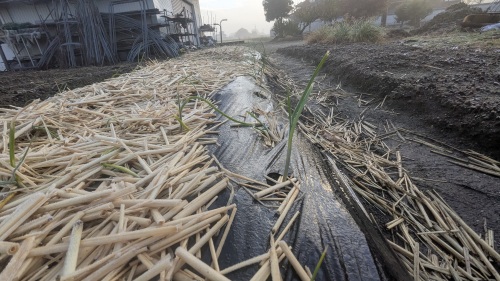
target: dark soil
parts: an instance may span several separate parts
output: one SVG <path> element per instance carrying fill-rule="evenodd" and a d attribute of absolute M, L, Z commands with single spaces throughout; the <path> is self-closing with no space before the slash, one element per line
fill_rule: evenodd
<path fill-rule="evenodd" d="M 351 86 L 357 90 L 364 91 L 383 99 L 387 96 L 385 104 L 395 110 L 402 112 L 422 121 L 424 126 L 436 126 L 451 136 L 467 139 L 476 149 L 500 159 L 500 95 L 500 49 L 476 49 L 453 47 L 432 48 L 415 45 L 410 39 L 405 42 L 395 42 L 378 45 L 361 43 L 344 45 L 319 45 L 290 47 L 280 50 L 282 54 L 315 63 L 318 63 L 325 51 L 330 50 L 332 55 L 324 69 L 336 79 Z"/>
<path fill-rule="evenodd" d="M 0 72 L 0 107 L 15 106 L 23 106 L 36 99 L 44 100 L 66 89 L 73 89 L 105 80 L 114 76 L 132 71 L 136 66 L 136 64 L 124 63 L 119 65 L 100 67 L 85 67 L 69 69 L 54 69 L 43 71 L 36 70 L 12 72 Z"/>
<path fill-rule="evenodd" d="M 422 138 L 441 147 L 440 141 L 463 151 L 471 149 L 499 159 L 500 153 L 500 49 L 483 49 L 449 46 L 422 47 L 410 42 L 392 41 L 380 45 L 368 44 L 328 45 L 306 45 L 297 41 L 293 47 L 289 42 L 286 48 L 278 49 L 278 45 L 269 44 L 265 50 L 279 49 L 275 53 L 269 52 L 272 61 L 300 86 L 304 87 L 318 62 L 327 50 L 331 51 L 330 58 L 324 67 L 322 79 L 316 86 L 324 93 L 334 93 L 339 84 L 350 96 L 330 104 L 335 112 L 348 119 L 355 120 L 363 114 L 365 120 L 377 125 L 381 134 L 386 132 L 382 129 L 389 123 L 421 135 L 408 134 L 406 142 L 396 138 L 387 142 L 390 146 L 401 151 L 405 168 L 418 186 L 424 189 L 435 189 L 468 224 L 479 233 L 484 233 L 484 223 L 496 233 L 500 233 L 500 178 L 463 168 L 449 162 L 449 158 L 432 153 L 430 147 L 408 140 L 412 138 Z M 374 101 L 366 105 L 359 105 L 359 99 Z M 499 239 L 495 240 L 496 249 L 500 246 Z M 459 152 L 456 157 L 463 157 Z"/>

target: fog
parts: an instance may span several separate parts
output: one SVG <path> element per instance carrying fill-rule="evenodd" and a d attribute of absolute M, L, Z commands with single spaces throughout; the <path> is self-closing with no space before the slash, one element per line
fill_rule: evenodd
<path fill-rule="evenodd" d="M 260 33 L 268 36 L 273 23 L 266 22 L 262 4 L 262 0 L 200 0 L 200 4 L 202 12 L 202 16 L 204 23 L 210 23 L 219 22 L 223 19 L 228 19 L 222 25 L 224 33 L 228 35 L 233 35 L 239 28 L 244 28 L 251 32 L 255 29 Z"/>

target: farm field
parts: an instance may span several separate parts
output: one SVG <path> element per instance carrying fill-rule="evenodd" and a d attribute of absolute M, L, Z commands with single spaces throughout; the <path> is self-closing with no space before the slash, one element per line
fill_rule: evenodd
<path fill-rule="evenodd" d="M 462 167 L 452 163 L 455 159 L 439 154 L 441 148 L 446 150 L 445 155 L 466 159 L 468 150 L 479 152 L 496 159 L 500 157 L 500 60 L 499 32 L 479 35 L 458 32 L 447 36 L 419 36 L 390 40 L 377 44 L 360 43 L 329 45 L 323 44 L 306 45 L 304 41 L 268 43 L 265 48 L 272 62 L 300 87 L 306 87 L 308 76 L 328 49 L 331 55 L 316 86 L 317 95 L 312 95 L 320 110 L 331 110 L 346 120 L 366 120 L 376 125 L 379 134 L 385 134 L 394 126 L 408 133 L 408 140 L 395 139 L 392 148 L 401 150 L 406 157 L 404 161 L 410 172 L 420 179 L 429 179 L 418 184 L 440 191 L 449 203 L 478 230 L 483 227 L 486 217 L 491 227 L 498 228 L 500 211 L 499 204 L 498 177 Z M 480 218 L 479 214 L 488 214 Z"/>
<path fill-rule="evenodd" d="M 4 124 L 2 161 L 9 166 L 8 121 L 17 119 L 16 160 L 23 162 L 18 177 L 7 178 L 9 167 L 3 167 L 4 194 L 15 194 L 11 203 L 3 204 L 1 228 L 16 224 L 10 217 L 17 205 L 41 208 L 31 219 L 39 219 L 42 214 L 60 219 L 63 213 L 77 211 L 69 222 L 83 221 L 84 246 L 97 251 L 84 257 L 116 261 L 116 266 L 92 272 L 92 262 L 85 260 L 80 268 L 61 272 L 74 279 L 122 276 L 142 277 L 175 275 L 182 281 L 195 275 L 182 264 L 191 261 L 221 259 L 210 269 L 203 268 L 215 281 L 236 260 L 267 253 L 270 230 L 272 248 L 261 268 L 234 270 L 225 275 L 233 280 L 276 274 L 276 258 L 283 256 L 284 241 L 290 244 L 300 263 L 312 270 L 323 249 L 320 241 L 333 241 L 327 246 L 326 265 L 339 264 L 321 269 L 317 281 L 338 278 L 341 267 L 354 277 L 370 277 L 375 271 L 386 277 L 405 276 L 384 262 L 395 260 L 382 247 L 391 247 L 400 259 L 406 274 L 426 274 L 446 279 L 456 274 L 497 278 L 500 241 L 492 236 L 500 232 L 500 147 L 500 34 L 494 32 L 477 35 L 461 33 L 394 38 L 378 43 L 317 44 L 307 45 L 303 40 L 279 41 L 246 44 L 260 55 L 240 46 L 207 49 L 187 54 L 177 59 L 95 68 L 0 73 L 2 117 Z M 24 239 L 30 227 L 25 224 L 2 235 L 32 251 L 22 272 L 27 279 L 39 274 L 49 280 L 66 267 L 66 249 L 71 242 L 70 229 L 78 233 L 78 225 L 65 225 L 65 232 L 56 227 L 34 239 Z M 262 174 L 250 180 L 253 171 L 281 170 L 286 131 L 286 97 L 290 94 L 291 106 L 296 104 L 316 66 L 328 50 L 330 55 L 318 77 L 300 121 L 293 161 L 294 178 L 275 192 L 266 189 L 280 184 Z M 264 131 L 222 122 L 224 118 L 201 100 L 193 96 L 214 99 L 224 113 L 266 127 Z M 148 234 L 150 245 L 139 238 L 125 235 L 128 230 L 133 233 L 159 233 L 169 235 L 186 230 L 186 236 L 161 242 L 156 234 Z M 288 266 L 284 271 L 287 280 L 307 276 L 307 272 Z M 103 234 L 122 239 L 105 245 L 95 239 Z M 121 249 L 130 255 L 130 268 L 116 258 Z M 65 186 L 70 186 L 49 196 L 41 188 Z M 413 267 L 414 251 L 420 256 L 423 273 Z M 329 223 L 345 216 L 346 225 L 331 228 Z M 375 237 L 380 229 L 387 242 L 377 247 Z M 260 232 L 249 224 L 253 215 L 259 218 Z M 109 219 L 88 215 L 89 210 L 103 212 Z M 288 215 L 274 215 L 274 208 L 287 208 Z M 102 192 L 103 200 L 91 200 L 91 192 Z M 174 253 L 184 261 L 173 266 L 170 259 Z M 346 264 L 365 268 L 367 272 L 346 269 Z M 241 231 L 247 231 L 254 240 L 242 240 Z M 337 229 L 352 231 L 349 239 Z M 43 158 L 48 153 L 56 157 L 54 162 Z M 63 176 L 67 172 L 76 177 L 77 182 Z M 374 256 L 373 261 L 361 254 L 366 251 Z M 273 159 L 263 165 L 256 159 Z M 445 260 L 453 254 L 455 265 Z M 201 227 L 199 232 L 192 232 L 193 225 Z M 37 271 L 42 266 L 47 266 L 47 272 Z M 179 108 L 180 101 L 185 101 L 186 108 Z M 241 232 L 233 235 L 229 226 Z M 367 237 L 351 241 L 362 233 Z M 78 203 L 77 196 L 89 200 Z M 162 271 L 153 264 L 164 264 Z M 9 260 L 2 254 L 0 263 Z M 350 185 L 352 194 L 343 189 Z"/>

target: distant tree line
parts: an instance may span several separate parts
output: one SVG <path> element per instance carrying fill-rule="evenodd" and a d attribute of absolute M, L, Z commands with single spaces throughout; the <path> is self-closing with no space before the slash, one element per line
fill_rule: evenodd
<path fill-rule="evenodd" d="M 287 35 L 294 35 L 303 33 L 310 24 L 319 19 L 325 22 L 332 22 L 339 17 L 347 15 L 351 18 L 357 19 L 375 16 L 382 15 L 382 25 L 385 26 L 388 7 L 397 2 L 399 6 L 396 10 L 397 21 L 403 23 L 408 22 L 414 26 L 418 26 L 421 19 L 426 17 L 432 10 L 427 0 L 410 0 L 403 2 L 396 0 L 306 0 L 295 5 L 292 0 L 264 0 L 263 3 L 267 22 L 274 21 L 273 31 L 280 37 Z"/>
<path fill-rule="evenodd" d="M 239 38 L 237 39 L 242 39 L 257 38 L 262 36 L 262 34 L 259 34 L 258 30 L 255 27 L 251 32 L 244 28 L 241 28 L 235 32 L 234 37 Z"/>

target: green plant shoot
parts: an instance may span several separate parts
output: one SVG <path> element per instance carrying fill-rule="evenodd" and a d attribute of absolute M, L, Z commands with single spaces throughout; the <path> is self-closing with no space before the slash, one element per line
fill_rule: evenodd
<path fill-rule="evenodd" d="M 9 135 L 9 155 L 10 165 L 13 167 L 15 167 L 15 124 L 13 119 L 10 124 Z"/>
<path fill-rule="evenodd" d="M 129 169 L 125 167 L 114 164 L 104 163 L 101 164 L 104 168 L 115 169 L 119 171 L 133 176 L 137 178 L 140 176 L 136 174 L 136 173 Z"/>
<path fill-rule="evenodd" d="M 330 53 L 331 52 L 327 51 L 320 62 L 316 68 L 307 85 L 293 113 L 289 118 L 290 119 L 289 126 L 289 133 L 287 145 L 287 152 L 285 164 L 285 168 L 283 176 L 284 181 L 288 176 L 288 172 L 290 164 L 293 138 L 295 130 L 304 107 L 306 104 L 311 93 L 313 88 L 314 80 L 319 73 L 324 64 L 328 58 Z M 289 108 L 290 113 L 292 108 Z"/>
<path fill-rule="evenodd" d="M 326 256 L 326 255 L 328 248 L 329 247 L 326 247 L 321 256 L 315 268 L 311 278 L 310 280 L 313 281 L 315 281 L 316 278 L 320 268 Z"/>
<path fill-rule="evenodd" d="M 183 129 L 187 129 L 188 128 L 185 124 L 182 119 L 182 113 L 183 109 L 187 104 L 189 101 L 196 100 L 200 100 L 204 102 L 217 112 L 228 119 L 243 126 L 252 127 L 256 127 L 263 126 L 263 125 L 255 116 L 255 115 L 250 114 L 253 118 L 257 119 L 258 123 L 248 123 L 240 121 L 226 114 L 220 110 L 212 103 L 207 99 L 198 96 L 194 96 L 186 99 L 179 107 L 179 116 L 175 117 L 180 124 Z"/>
<path fill-rule="evenodd" d="M 8 143 L 9 151 L 9 160 L 10 164 L 13 168 L 12 175 L 9 181 L 4 182 L 0 182 L 0 184 L 15 184 L 18 186 L 24 187 L 22 183 L 16 175 L 17 171 L 24 162 L 29 150 L 31 143 L 30 144 L 22 156 L 20 160 L 16 166 L 15 149 L 15 132 L 16 134 L 15 123 L 17 116 L 10 122 L 9 135 L 9 145 Z M 1 201 L 5 204 L 13 197 L 9 197 Z"/>

